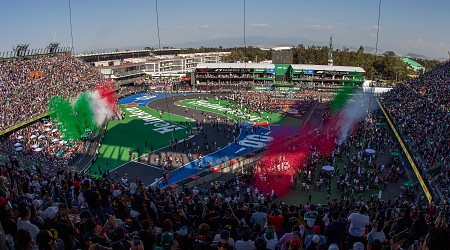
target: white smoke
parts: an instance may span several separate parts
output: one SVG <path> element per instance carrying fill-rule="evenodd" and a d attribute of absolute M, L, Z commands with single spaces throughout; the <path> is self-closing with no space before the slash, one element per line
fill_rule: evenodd
<path fill-rule="evenodd" d="M 345 141 L 348 135 L 348 134 L 355 124 L 366 116 L 368 112 L 372 112 L 378 108 L 375 98 L 372 93 L 363 92 L 358 90 L 355 94 L 344 107 L 341 111 L 344 117 L 341 122 L 340 131 L 340 135 L 339 142 L 341 143 Z"/>
<path fill-rule="evenodd" d="M 101 126 L 105 121 L 106 120 L 108 120 L 112 118 L 114 114 L 113 110 L 110 109 L 110 107 L 105 99 L 101 98 L 100 93 L 97 91 L 93 92 L 90 92 L 91 97 L 91 101 L 90 105 L 94 115 L 94 119 L 97 125 L 97 126 Z"/>

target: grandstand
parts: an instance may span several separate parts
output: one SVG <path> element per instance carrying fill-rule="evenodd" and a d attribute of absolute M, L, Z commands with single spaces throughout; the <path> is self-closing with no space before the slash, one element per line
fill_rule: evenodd
<path fill-rule="evenodd" d="M 72 47 L 59 47 L 59 42 L 52 42 L 46 48 L 29 49 L 29 44 L 20 44 L 16 46 L 13 51 L 4 51 L 0 53 L 0 61 L 15 59 L 20 58 L 24 59 L 29 58 L 33 58 L 50 55 L 62 54 L 69 55 L 72 51 Z"/>
<path fill-rule="evenodd" d="M 222 89 L 228 85 L 232 89 L 237 89 L 241 88 L 248 89 L 268 90 L 273 89 L 280 91 L 297 91 L 302 87 L 314 88 L 329 91 L 341 85 L 346 81 L 351 81 L 356 84 L 360 85 L 364 80 L 363 73 L 365 73 L 364 69 L 357 67 L 319 65 L 299 64 L 274 64 L 252 63 L 203 63 L 196 66 L 194 74 L 195 85 L 198 90 L 213 90 Z"/>
<path fill-rule="evenodd" d="M 152 50 L 125 50 L 125 51 L 103 52 L 81 53 L 76 55 L 76 57 L 94 66 L 94 62 L 106 61 L 113 60 L 121 60 L 129 58 L 141 58 L 150 56 L 152 52 Z"/>

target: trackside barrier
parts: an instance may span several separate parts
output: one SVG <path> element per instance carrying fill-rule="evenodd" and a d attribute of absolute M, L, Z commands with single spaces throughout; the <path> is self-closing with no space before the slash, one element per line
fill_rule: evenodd
<path fill-rule="evenodd" d="M 212 167 L 198 174 L 199 178 L 193 180 L 191 176 L 182 180 L 171 185 L 165 186 L 161 189 L 169 189 L 173 192 L 177 193 L 183 191 L 184 188 L 192 188 L 196 186 L 200 186 L 206 183 L 209 183 L 215 180 L 220 178 L 226 174 L 236 174 L 244 171 L 248 167 L 256 162 L 260 157 L 264 150 L 259 150 L 255 152 L 256 153 L 248 157 L 241 157 L 235 158 L 221 164 Z"/>

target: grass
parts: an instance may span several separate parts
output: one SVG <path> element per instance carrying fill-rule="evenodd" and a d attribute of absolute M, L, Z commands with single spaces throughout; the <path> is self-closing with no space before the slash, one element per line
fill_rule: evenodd
<path fill-rule="evenodd" d="M 239 117 L 234 114 L 228 113 L 226 114 L 222 111 L 215 109 L 198 105 L 194 102 L 199 101 L 196 99 L 188 99 L 177 102 L 180 105 L 189 108 L 201 110 L 212 113 L 223 115 L 235 120 L 250 121 L 250 120 L 245 118 Z M 275 124 L 284 125 L 282 120 L 285 120 L 285 116 L 281 114 L 277 113 L 269 112 L 264 112 L 262 116 L 256 112 L 245 112 L 245 114 L 253 115 L 259 118 L 254 121 L 259 122 L 267 121 L 271 124 Z M 210 104 L 214 104 L 219 105 L 224 108 L 230 108 L 235 110 L 239 110 L 244 114 L 243 109 L 237 108 L 237 104 L 233 102 L 229 102 L 228 100 L 222 100 L 218 101 L 213 98 L 210 98 L 206 101 Z"/>
<path fill-rule="evenodd" d="M 307 203 L 308 199 L 308 194 L 311 194 L 311 200 L 313 204 L 322 204 L 326 203 L 326 189 L 323 185 L 321 192 L 315 192 L 313 186 L 314 185 L 310 185 L 310 189 L 309 193 L 301 190 L 301 182 L 303 181 L 303 177 L 301 177 L 298 182 L 297 187 L 298 188 L 291 190 L 286 196 L 279 198 L 289 204 L 303 204 Z M 387 190 L 382 190 L 382 199 L 386 200 L 392 198 L 392 196 L 396 196 L 400 185 L 402 185 L 398 183 L 402 183 L 405 181 L 402 177 L 397 184 L 388 184 Z M 333 176 L 331 182 L 331 190 L 330 201 L 334 198 L 340 200 L 341 192 L 337 188 L 337 181 L 339 180 L 339 176 Z M 363 192 L 362 197 L 363 201 L 369 200 L 372 195 L 376 194 L 378 195 L 380 189 L 376 188 Z M 344 168 L 347 161 L 343 155 L 343 159 L 337 158 L 336 163 L 334 166 L 335 168 L 339 168 L 341 174 L 345 173 Z M 319 172 L 322 166 L 327 164 L 323 162 L 319 162 L 315 169 L 315 176 L 317 177 Z M 390 153 L 384 153 L 378 156 L 379 159 L 384 158 Z M 359 194 L 354 194 L 355 201 L 359 201 Z M 350 149 L 350 155 L 355 154 L 354 149 Z M 396 186 L 396 188 L 392 187 Z"/>
<path fill-rule="evenodd" d="M 132 156 L 130 156 L 129 152 L 138 158 L 138 148 L 141 155 L 149 153 L 152 148 L 156 150 L 170 145 L 170 140 L 172 137 L 182 141 L 186 136 L 186 130 L 189 125 L 192 129 L 196 124 L 184 117 L 172 114 L 164 113 L 160 119 L 164 121 L 170 121 L 174 123 L 182 124 L 183 129 L 163 134 L 157 132 L 153 130 L 155 127 L 151 125 L 145 125 L 143 120 L 137 117 L 130 117 L 131 113 L 126 110 L 127 105 L 120 105 L 121 110 L 125 113 L 125 119 L 121 120 L 114 120 L 109 122 L 103 141 L 99 149 L 98 156 L 91 168 L 91 172 L 96 172 L 99 166 L 102 171 L 107 169 L 111 170 L 132 160 Z M 158 111 L 141 106 L 137 106 L 137 108 L 149 114 L 158 118 L 160 117 Z"/>

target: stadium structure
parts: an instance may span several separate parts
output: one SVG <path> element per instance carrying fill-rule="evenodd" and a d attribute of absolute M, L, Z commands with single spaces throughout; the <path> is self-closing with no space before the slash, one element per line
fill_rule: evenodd
<path fill-rule="evenodd" d="M 324 91 L 331 90 L 335 87 L 341 86 L 345 81 L 351 81 L 357 85 L 361 85 L 364 81 L 364 75 L 365 71 L 361 67 L 339 66 L 300 64 L 274 64 L 252 63 L 201 63 L 196 66 L 193 76 L 193 80 L 196 89 L 207 91 L 212 91 L 227 88 L 231 90 L 235 89 L 272 90 L 283 92 L 294 92 L 304 88 L 310 88 L 319 89 Z"/>
<path fill-rule="evenodd" d="M 310 90 L 326 92 L 333 92 L 345 83 L 348 82 L 361 87 L 365 81 L 363 68 L 359 67 L 327 65 L 298 64 L 280 63 L 254 63 L 250 62 L 236 63 L 222 63 L 222 57 L 230 52 L 222 52 L 179 54 L 177 49 L 166 52 L 162 51 L 155 53 L 148 50 L 140 51 L 120 51 L 108 53 L 81 54 L 74 57 L 98 70 L 104 78 L 112 80 L 116 83 L 117 90 L 123 97 L 130 93 L 122 93 L 122 87 L 131 87 L 131 93 L 154 91 L 156 85 L 168 91 L 165 85 L 172 85 L 168 82 L 173 80 L 174 84 L 184 82 L 188 84 L 189 88 L 177 90 L 192 90 L 205 93 L 216 92 L 227 92 L 239 90 L 258 91 L 266 91 L 300 93 L 304 90 Z M 2 60 L 19 59 L 32 59 L 36 57 L 58 54 L 70 54 L 70 49 L 65 48 L 59 49 L 52 47 L 40 50 L 27 51 L 27 46 L 18 46 L 17 50 L 11 53 L 3 54 Z M 44 113 L 39 116 L 3 131 L 4 136 L 48 116 L 48 114 Z M 212 109 L 216 108 L 223 109 L 212 104 L 200 102 L 198 103 Z M 138 102 L 140 98 L 151 98 L 145 95 L 137 97 Z M 98 153 L 96 153 L 90 162 L 94 162 Z M 136 105 L 135 101 L 123 105 Z M 184 99 L 173 94 L 172 98 Z M 132 88 L 140 84 L 142 88 Z M 289 102 L 282 105 L 291 105 Z M 156 98 L 162 98 L 162 94 Z"/>

